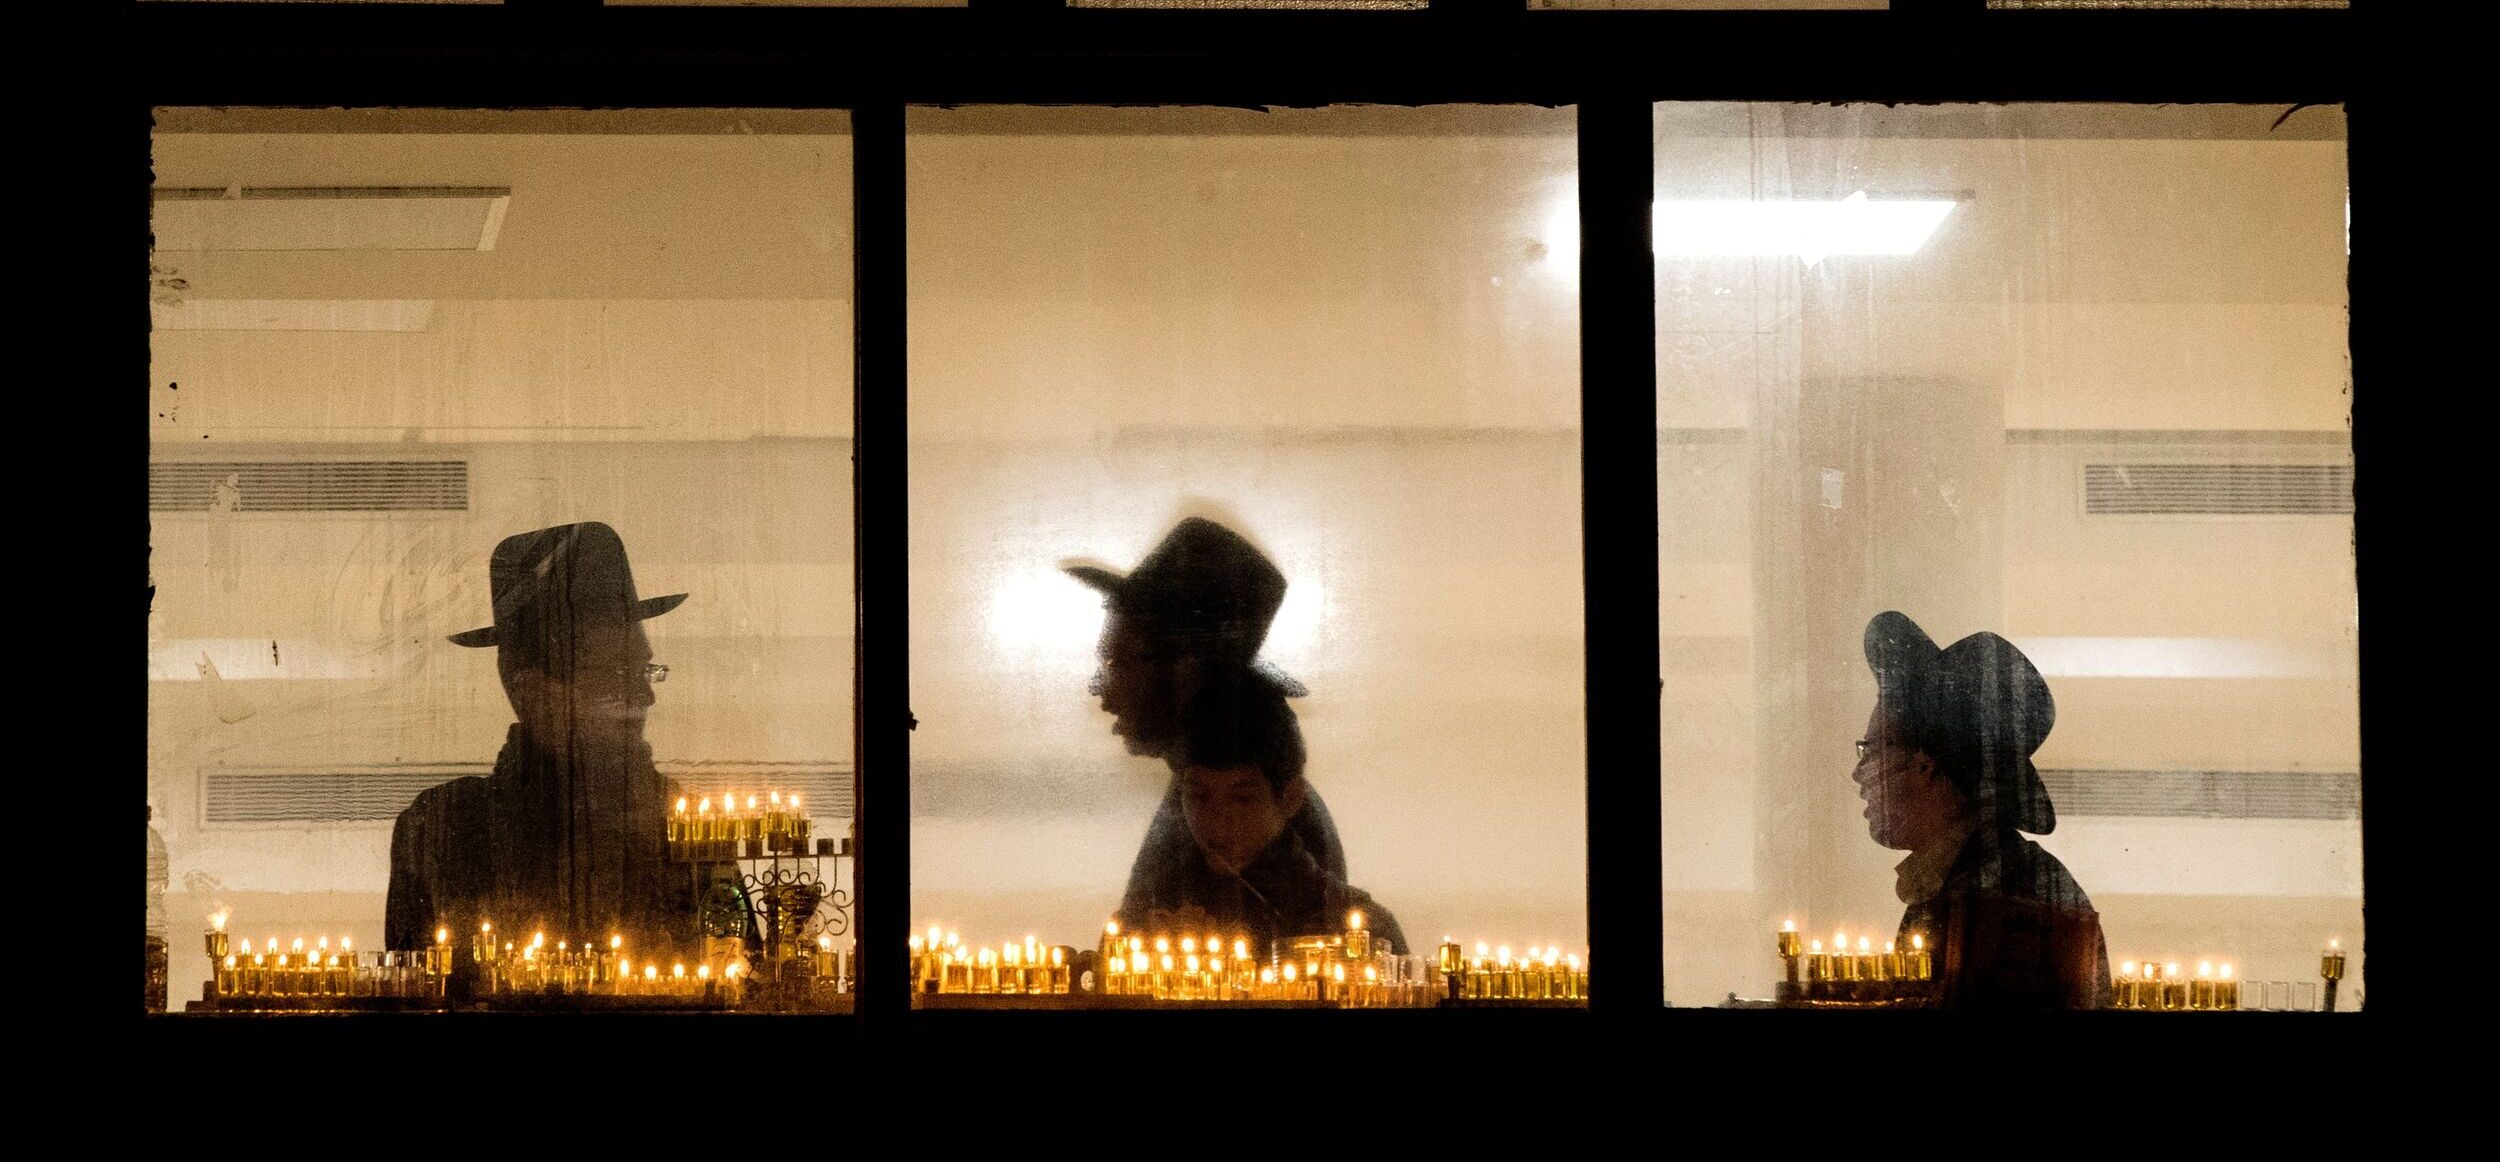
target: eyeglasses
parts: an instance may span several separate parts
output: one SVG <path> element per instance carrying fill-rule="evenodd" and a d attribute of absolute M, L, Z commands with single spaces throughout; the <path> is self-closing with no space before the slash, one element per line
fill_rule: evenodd
<path fill-rule="evenodd" d="M 640 666 L 630 666 L 586 671 L 583 676 L 609 680 L 619 685 L 630 685 L 640 682 L 658 684 L 666 681 L 671 668 L 667 664 L 647 663 Z"/>
<path fill-rule="evenodd" d="M 1881 744 L 1871 740 L 1861 739 L 1855 742 L 1857 757 L 1862 762 L 1867 759 L 1872 751 Z"/>

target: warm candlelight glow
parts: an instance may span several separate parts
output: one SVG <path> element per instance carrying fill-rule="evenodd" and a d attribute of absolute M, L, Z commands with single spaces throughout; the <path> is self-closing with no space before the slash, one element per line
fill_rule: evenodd
<path fill-rule="evenodd" d="M 1872 951 L 1870 938 L 1866 936 L 1860 936 L 1858 943 L 1858 950 L 1860 955 L 1869 955 Z"/>
<path fill-rule="evenodd" d="M 644 979 L 648 982 L 656 981 L 658 977 L 658 970 L 656 964 L 646 964 L 644 971 Z"/>
<path fill-rule="evenodd" d="M 698 814 L 708 814 L 711 810 L 711 798 L 705 797 L 700 800 L 698 808 Z"/>
<path fill-rule="evenodd" d="M 2136 963 L 2130 960 L 2122 963 L 2118 975 L 2123 976 L 2133 976 L 2136 972 Z"/>
<path fill-rule="evenodd" d="M 241 953 L 248 956 L 253 954 L 251 941 L 247 938 L 241 939 Z"/>
<path fill-rule="evenodd" d="M 2211 961 L 2200 961 L 2197 966 L 2196 975 L 2198 979 L 2209 978 L 2212 974 L 2213 966 Z"/>
<path fill-rule="evenodd" d="M 2233 978 L 2233 968 L 2230 963 L 2224 962 L 2219 969 L 2219 975 L 2220 979 L 2227 981 Z"/>
<path fill-rule="evenodd" d="M 747 806 L 748 810 L 753 811 L 758 809 L 758 800 L 757 796 L 750 794 L 747 799 Z"/>
<path fill-rule="evenodd" d="M 1922 934 L 1913 933 L 1912 938 L 1912 947 L 1913 951 L 1918 951 L 1923 950 L 1924 946 Z"/>
<path fill-rule="evenodd" d="M 1363 913 L 1357 909 L 1349 912 L 1347 920 L 1348 931 L 1358 931 L 1362 929 L 1364 920 Z"/>
<path fill-rule="evenodd" d="M 1063 949 L 1057 945 L 1050 948 L 1049 956 L 1051 967 L 1056 968 L 1063 967 L 1064 963 L 1063 956 Z M 826 939 L 826 948 L 830 947 L 829 939 Z"/>
<path fill-rule="evenodd" d="M 436 934 L 436 944 L 447 944 L 449 936 L 449 931 L 447 927 L 438 927 Z"/>
<path fill-rule="evenodd" d="M 208 918 L 213 931 L 221 933 L 225 931 L 229 915 L 228 911 L 222 909 L 210 914 Z"/>
<path fill-rule="evenodd" d="M 621 949 L 621 934 L 612 934 L 610 939 L 609 946 L 612 952 Z"/>
<path fill-rule="evenodd" d="M 1168 953 L 1170 950 L 1169 939 L 1159 936 L 1154 941 L 1154 951 L 1158 954 Z"/>
<path fill-rule="evenodd" d="M 799 812 L 801 804 L 800 801 L 800 796 L 794 793 L 790 798 L 788 802 L 789 809 L 794 813 Z"/>
<path fill-rule="evenodd" d="M 1116 939 L 1120 933 L 1120 927 L 1116 919 L 1105 922 L 1105 936 Z"/>
<path fill-rule="evenodd" d="M 305 950 L 305 945 L 303 939 L 299 937 L 293 939 L 290 951 L 294 954 L 300 954 Z"/>
<path fill-rule="evenodd" d="M 1797 930 L 1795 920 L 1792 918 L 1785 921 L 1782 926 L 1782 931 L 1787 932 L 1793 932 Z"/>
<path fill-rule="evenodd" d="M 1284 982 L 1289 984 L 1295 982 L 1297 978 L 1297 966 L 1288 963 L 1282 970 Z"/>
<path fill-rule="evenodd" d="M 1823 952 L 1823 942 L 1818 939 L 1810 940 L 1810 952 L 1818 955 Z"/>
<path fill-rule="evenodd" d="M 1196 952 L 1196 942 L 1194 938 L 1188 937 L 1183 937 L 1180 943 L 1181 952 L 1185 955 Z"/>
<path fill-rule="evenodd" d="M 1234 943 L 1234 957 L 1238 960 L 1245 960 L 1249 957 L 1247 939 L 1237 939 Z"/>
<path fill-rule="evenodd" d="M 832 947 L 832 941 L 829 934 L 820 934 L 818 941 L 821 950 L 830 951 Z M 917 941 L 915 937 L 914 943 L 915 949 L 917 951 Z"/>
<path fill-rule="evenodd" d="M 675 963 L 672 967 L 672 976 L 678 978 L 683 978 L 685 975 L 685 966 L 681 963 Z"/>
<path fill-rule="evenodd" d="M 711 975 L 709 963 L 698 965 L 696 974 L 699 981 L 708 981 Z"/>

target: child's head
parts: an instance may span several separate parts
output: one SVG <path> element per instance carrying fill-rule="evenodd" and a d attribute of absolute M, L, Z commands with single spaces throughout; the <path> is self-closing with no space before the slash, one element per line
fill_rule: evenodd
<path fill-rule="evenodd" d="M 1201 699 L 1188 716 L 1181 743 L 1170 761 L 1181 783 L 1183 812 L 1201 852 L 1218 870 L 1237 872 L 1277 838 L 1303 805 L 1305 752 L 1296 717 L 1279 694 L 1262 692 L 1235 697 Z"/>

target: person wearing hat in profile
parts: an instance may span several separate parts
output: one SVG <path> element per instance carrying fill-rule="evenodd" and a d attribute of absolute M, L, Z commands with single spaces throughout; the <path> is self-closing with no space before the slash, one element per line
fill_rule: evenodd
<path fill-rule="evenodd" d="M 1244 706 L 1262 699 L 1299 697 L 1308 692 L 1301 684 L 1257 656 L 1288 587 L 1285 578 L 1267 556 L 1235 531 L 1211 520 L 1194 516 L 1181 521 L 1126 575 L 1093 562 L 1065 562 L 1062 569 L 1104 596 L 1106 616 L 1098 647 L 1099 665 L 1090 685 L 1130 754 L 1172 761 L 1196 706 Z M 1121 908 L 1123 914 L 1142 915 L 1149 909 L 1155 886 L 1188 874 L 1203 858 L 1185 819 L 1182 780 L 1177 770 L 1132 865 Z M 1347 862 L 1334 822 L 1317 792 L 1304 784 L 1286 814 L 1286 825 L 1323 872 L 1343 881 Z"/>
<path fill-rule="evenodd" d="M 1994 633 L 1977 632 L 1941 650 L 1909 617 L 1888 610 L 1869 621 L 1862 645 L 1879 690 L 1853 774 L 1874 841 L 1909 854 L 1897 867 L 1896 895 L 1907 905 L 1895 944 L 1906 950 L 1916 934 L 1933 950 L 1939 1005 L 1976 1009 L 2099 1008 L 2112 990 L 2105 941 L 2091 899 L 2060 861 L 2022 833 L 2049 834 L 2055 827 L 2054 807 L 2031 758 L 2055 722 L 2054 703 L 2040 673 L 2012 643 Z"/>
<path fill-rule="evenodd" d="M 498 543 L 489 565 L 494 624 L 449 636 L 457 646 L 495 649 L 498 673 L 516 717 L 491 775 L 457 778 L 421 793 L 396 819 L 386 911 L 386 948 L 411 949 L 429 946 L 439 925 L 466 934 L 488 921 L 525 939 L 534 928 L 555 939 L 600 940 L 620 934 L 629 950 L 683 948 L 695 940 L 696 891 L 684 869 L 666 863 L 665 830 L 670 804 L 680 792 L 655 769 L 644 735 L 645 718 L 668 668 L 656 664 L 642 622 L 676 608 L 687 596 L 638 597 L 620 537 L 607 525 L 590 521 L 515 534 Z"/>

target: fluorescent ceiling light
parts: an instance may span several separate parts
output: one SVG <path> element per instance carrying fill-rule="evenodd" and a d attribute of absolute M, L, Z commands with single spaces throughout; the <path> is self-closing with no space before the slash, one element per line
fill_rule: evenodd
<path fill-rule="evenodd" d="M 435 305 L 432 300 L 236 300 L 202 299 L 169 304 L 151 304 L 151 317 L 155 329 L 173 331 L 392 332 L 411 333 L 427 331 Z"/>
<path fill-rule="evenodd" d="M 159 251 L 492 251 L 510 199 L 509 188 L 391 188 L 156 189 L 152 225 Z"/>
<path fill-rule="evenodd" d="M 1871 199 L 1862 190 L 1836 201 L 1714 199 L 1653 202 L 1653 253 L 1662 257 L 1742 257 L 1793 255 L 1812 265 L 1831 255 L 1904 255 L 1916 253 L 1960 201 L 1952 198 Z M 1576 269 L 1580 242 L 1576 191 L 1557 199 L 1545 225 L 1546 263 L 1559 269 Z"/>
<path fill-rule="evenodd" d="M 1872 200 L 1862 190 L 1838 201 L 1776 201 L 1716 200 L 1663 201 L 1653 204 L 1653 251 L 1660 256 L 1699 257 L 1795 255 L 1811 265 L 1831 255 L 1904 255 L 1916 253 L 1958 203 L 1950 199 Z"/>

